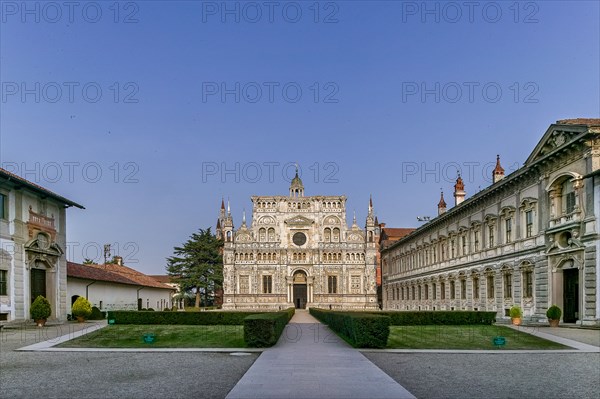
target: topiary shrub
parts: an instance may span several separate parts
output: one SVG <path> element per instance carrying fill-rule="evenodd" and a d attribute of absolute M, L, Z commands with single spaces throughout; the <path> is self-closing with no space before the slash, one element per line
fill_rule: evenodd
<path fill-rule="evenodd" d="M 78 297 L 72 307 L 72 314 L 77 317 L 81 317 L 85 319 L 89 318 L 92 313 L 92 307 L 90 302 L 84 297 Z"/>
<path fill-rule="evenodd" d="M 163 309 L 163 311 L 168 312 L 172 311 L 171 310 L 170 308 L 166 307 Z"/>
<path fill-rule="evenodd" d="M 509 316 L 512 318 L 521 318 L 523 314 L 522 309 L 518 306 L 514 305 L 516 306 L 512 306 L 509 311 Z"/>
<path fill-rule="evenodd" d="M 546 315 L 550 320 L 560 320 L 562 313 L 561 309 L 557 306 L 553 305 L 547 310 Z"/>
<path fill-rule="evenodd" d="M 148 308 L 145 310 L 150 311 L 154 311 L 154 309 L 152 308 Z"/>
<path fill-rule="evenodd" d="M 32 304 L 30 308 L 30 314 L 32 319 L 36 321 L 39 320 L 44 320 L 48 318 L 51 314 L 51 307 L 49 301 L 43 296 L 39 295 Z"/>
<path fill-rule="evenodd" d="M 101 309 L 97 308 L 99 307 L 93 306 L 91 315 L 87 318 L 90 320 L 101 320 L 105 318 L 106 313 L 99 310 Z"/>

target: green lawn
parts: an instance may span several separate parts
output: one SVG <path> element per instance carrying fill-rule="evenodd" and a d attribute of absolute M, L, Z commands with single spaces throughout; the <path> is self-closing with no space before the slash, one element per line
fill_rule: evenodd
<path fill-rule="evenodd" d="M 96 348 L 145 348 L 149 347 L 164 348 L 242 348 L 246 346 L 243 337 L 243 325 L 213 325 L 207 326 L 195 325 L 110 325 L 104 328 L 58 345 L 56 347 L 81 348 L 89 347 Z M 145 343 L 142 336 L 147 333 L 153 333 L 157 337 L 153 343 Z"/>
<path fill-rule="evenodd" d="M 387 349 L 493 349 L 497 348 L 493 343 L 493 337 L 498 336 L 506 337 L 506 344 L 500 349 L 569 349 L 569 347 L 533 336 L 504 326 L 490 325 L 448 326 L 438 325 L 428 325 L 424 326 L 390 326 L 390 333 Z"/>

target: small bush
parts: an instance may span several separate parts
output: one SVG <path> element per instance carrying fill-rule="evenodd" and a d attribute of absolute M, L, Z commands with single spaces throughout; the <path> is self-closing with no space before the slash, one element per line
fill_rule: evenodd
<path fill-rule="evenodd" d="M 509 311 L 509 316 L 512 318 L 521 318 L 523 314 L 522 309 L 518 306 L 514 305 L 516 306 L 512 306 Z"/>
<path fill-rule="evenodd" d="M 494 323 L 496 319 L 496 312 L 472 311 L 384 311 L 373 314 L 384 315 L 390 317 L 390 325 L 394 326 L 411 325 L 490 325 Z"/>
<path fill-rule="evenodd" d="M 78 297 L 72 307 L 72 314 L 77 317 L 89 318 L 92 313 L 92 307 L 90 302 L 84 297 Z"/>
<path fill-rule="evenodd" d="M 384 315 L 362 312 L 342 312 L 311 308 L 310 313 L 315 317 L 324 323 L 355 347 L 366 348 L 386 348 L 389 334 L 390 317 Z"/>
<path fill-rule="evenodd" d="M 91 320 L 101 320 L 105 318 L 106 314 L 105 312 L 100 311 L 100 309 L 98 307 L 94 306 L 93 305 L 91 314 L 88 319 Z"/>
<path fill-rule="evenodd" d="M 561 309 L 557 306 L 556 305 L 552 305 L 547 311 L 546 314 L 547 318 L 553 320 L 560 320 L 562 313 Z"/>
<path fill-rule="evenodd" d="M 33 320 L 40 320 L 47 319 L 51 314 L 51 307 L 49 301 L 43 296 L 39 295 L 32 304 L 30 308 L 30 315 Z"/>
<path fill-rule="evenodd" d="M 171 309 L 167 307 L 163 309 L 163 311 L 168 312 L 172 311 L 171 310 Z"/>
<path fill-rule="evenodd" d="M 294 307 L 287 310 L 270 313 L 264 313 L 247 316 L 244 320 L 244 340 L 249 347 L 270 347 L 276 343 L 284 329 L 286 325 L 294 314 Z"/>
<path fill-rule="evenodd" d="M 152 308 L 149 308 L 145 310 L 149 311 L 154 311 L 154 309 Z"/>

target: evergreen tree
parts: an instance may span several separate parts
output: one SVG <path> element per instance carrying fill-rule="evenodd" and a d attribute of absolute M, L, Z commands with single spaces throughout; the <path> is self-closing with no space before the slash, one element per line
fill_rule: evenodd
<path fill-rule="evenodd" d="M 174 256 L 167 258 L 167 271 L 172 280 L 180 285 L 182 292 L 192 289 L 195 289 L 195 307 L 199 308 L 200 304 L 201 294 L 204 293 L 205 301 L 206 305 L 210 296 L 214 297 L 215 290 L 221 287 L 223 278 L 222 241 L 212 234 L 210 228 L 205 230 L 201 229 L 197 233 L 193 233 L 189 239 L 180 247 L 174 247 Z"/>

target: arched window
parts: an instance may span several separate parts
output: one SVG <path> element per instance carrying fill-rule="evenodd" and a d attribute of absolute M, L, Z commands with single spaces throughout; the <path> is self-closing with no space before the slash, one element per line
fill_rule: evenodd
<path fill-rule="evenodd" d="M 259 241 L 262 242 L 266 241 L 266 229 L 264 228 L 260 228 L 259 231 Z"/>
<path fill-rule="evenodd" d="M 332 242 L 339 242 L 340 238 L 340 232 L 339 228 L 335 228 L 334 227 L 333 232 Z"/>
<path fill-rule="evenodd" d="M 575 192 L 574 188 L 573 183 L 571 179 L 567 179 L 562 185 L 562 208 L 563 214 L 567 215 L 574 212 L 576 203 L 575 200 Z"/>
<path fill-rule="evenodd" d="M 331 242 L 331 229 L 329 228 L 325 228 L 324 232 L 324 236 L 325 242 Z"/>
<path fill-rule="evenodd" d="M 268 231 L 268 240 L 271 241 L 275 241 L 275 229 L 273 228 L 269 228 Z"/>

